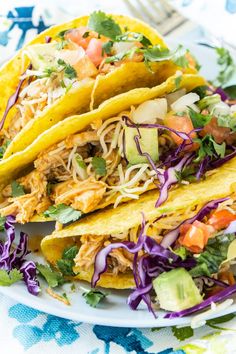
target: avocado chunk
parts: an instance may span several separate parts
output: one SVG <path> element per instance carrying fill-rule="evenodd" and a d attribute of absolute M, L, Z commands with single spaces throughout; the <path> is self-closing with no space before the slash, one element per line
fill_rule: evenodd
<path fill-rule="evenodd" d="M 158 161 L 159 156 L 158 149 L 158 133 L 156 128 L 139 128 L 141 136 L 139 140 L 140 147 L 142 152 L 145 153 L 145 152 L 149 154 L 154 162 Z M 125 127 L 125 149 L 126 157 L 130 164 L 149 163 L 146 157 L 139 154 L 136 143 L 134 137 L 138 135 L 137 129 L 129 127 Z"/>
<path fill-rule="evenodd" d="M 35 70 L 43 70 L 46 68 L 56 66 L 57 62 L 56 54 L 57 50 L 57 43 L 46 43 L 44 44 L 35 44 L 28 47 L 26 51 L 27 56 L 30 58 L 32 65 Z"/>
<path fill-rule="evenodd" d="M 155 279 L 153 281 L 153 286 L 160 304 L 161 308 L 168 311 L 180 311 L 189 308 L 198 304 L 202 302 L 202 297 L 198 289 L 188 271 L 183 268 L 177 268 L 179 269 L 174 269 L 168 272 L 163 273 Z"/>

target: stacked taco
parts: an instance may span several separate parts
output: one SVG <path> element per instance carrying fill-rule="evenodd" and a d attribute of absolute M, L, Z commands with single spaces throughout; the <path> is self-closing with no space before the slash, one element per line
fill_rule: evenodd
<path fill-rule="evenodd" d="M 168 317 L 179 317 L 199 310 L 234 293 L 236 288 L 230 262 L 234 255 L 234 236 L 236 229 L 236 199 L 235 195 L 236 165 L 236 118 L 235 111 L 222 93 L 218 92 L 197 74 L 197 64 L 193 57 L 181 47 L 172 53 L 157 32 L 142 22 L 122 16 L 109 16 L 100 11 L 93 14 L 47 30 L 26 46 L 0 70 L 0 85 L 3 95 L 0 111 L 2 115 L 1 127 L 0 198 L 0 217 L 12 216 L 19 223 L 56 221 L 56 230 L 42 241 L 41 247 L 46 260 L 68 278 L 89 281 L 92 285 L 120 289 L 134 288 L 127 302 L 135 310 L 143 299 L 150 311 L 154 311 L 154 294 L 161 308 L 172 312 Z M 61 266 L 67 253 L 74 256 L 67 263 L 66 271 Z"/>
<path fill-rule="evenodd" d="M 72 114 L 86 112 L 91 108 L 95 108 L 103 101 L 122 92 L 125 92 L 136 87 L 151 87 L 163 82 L 178 69 L 189 72 L 197 72 L 193 58 L 180 47 L 174 52 L 170 51 L 158 33 L 148 25 L 135 19 L 124 16 L 109 16 L 99 10 L 88 16 L 82 17 L 67 23 L 50 28 L 39 35 L 32 41 L 24 47 L 8 62 L 0 70 L 0 90 L 2 95 L 0 109 L 1 147 L 1 155 L 7 157 L 16 152 L 24 149 L 40 134 L 61 120 Z"/>

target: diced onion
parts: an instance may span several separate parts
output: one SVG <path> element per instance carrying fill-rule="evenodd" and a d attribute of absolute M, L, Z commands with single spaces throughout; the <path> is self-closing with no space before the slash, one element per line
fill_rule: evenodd
<path fill-rule="evenodd" d="M 179 90 L 166 95 L 167 102 L 169 106 L 181 97 L 185 95 L 186 93 L 186 88 L 185 90 L 184 88 Z"/>
<path fill-rule="evenodd" d="M 231 106 L 230 109 L 231 113 L 235 113 L 236 111 L 236 104 L 235 104 Z"/>
<path fill-rule="evenodd" d="M 78 49 L 74 50 L 61 50 L 56 53 L 57 59 L 61 59 L 65 61 L 67 63 L 73 66 L 74 65 L 82 58 L 85 56 L 85 52 L 83 48 L 82 47 L 78 47 Z"/>
<path fill-rule="evenodd" d="M 230 114 L 230 108 L 226 103 L 221 101 L 222 102 L 220 102 L 216 104 L 212 105 L 209 107 L 210 109 L 211 114 L 213 114 L 218 117 L 218 116 L 222 116 Z"/>
<path fill-rule="evenodd" d="M 185 110 L 186 108 L 190 106 L 196 102 L 200 99 L 199 95 L 198 95 L 195 93 L 190 92 L 190 93 L 187 94 L 183 96 L 178 99 L 173 103 L 171 105 L 172 110 L 176 112 Z"/>
<path fill-rule="evenodd" d="M 159 99 L 149 100 L 139 105 L 132 114 L 131 119 L 136 123 L 143 124 L 141 123 L 146 123 L 155 124 L 157 118 L 158 120 L 158 118 L 163 120 L 167 113 L 167 101 L 164 97 Z"/>

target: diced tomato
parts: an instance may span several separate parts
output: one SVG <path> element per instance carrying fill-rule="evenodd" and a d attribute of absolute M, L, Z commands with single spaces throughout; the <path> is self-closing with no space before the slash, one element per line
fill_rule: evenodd
<path fill-rule="evenodd" d="M 86 52 L 87 56 L 89 57 L 94 64 L 95 66 L 99 66 L 103 60 L 105 56 L 102 52 L 102 47 L 103 41 L 100 39 L 92 38 L 89 43 Z"/>
<path fill-rule="evenodd" d="M 65 34 L 65 39 L 68 39 L 87 50 L 87 48 L 89 43 L 92 38 L 98 38 L 98 34 L 96 32 L 92 31 L 91 31 L 86 27 L 79 27 L 81 28 L 76 28 L 69 31 Z M 88 36 L 86 36 L 86 38 L 83 37 L 86 32 L 88 32 Z"/>
<path fill-rule="evenodd" d="M 222 210 L 219 210 L 214 212 L 210 217 L 207 223 L 215 228 L 215 230 L 220 230 L 225 228 L 229 226 L 230 222 L 236 220 L 236 215 L 226 209 Z"/>
<path fill-rule="evenodd" d="M 218 122 L 216 117 L 213 117 L 208 124 L 205 125 L 205 126 L 200 133 L 200 135 L 204 137 L 204 136 L 208 134 L 212 135 L 217 144 L 221 144 L 225 141 L 229 145 L 234 143 L 236 140 L 236 133 L 231 131 L 231 129 L 227 127 L 222 127 L 218 125 Z"/>
<path fill-rule="evenodd" d="M 207 226 L 203 223 L 195 220 L 193 224 L 186 224 L 181 226 L 180 229 L 180 233 L 181 235 L 178 240 L 180 244 L 184 246 L 192 252 L 195 253 L 200 253 L 204 248 L 208 241 L 209 236 L 210 238 L 210 233 Z"/>
<path fill-rule="evenodd" d="M 189 134 L 194 128 L 191 119 L 187 116 L 183 116 L 167 115 L 165 119 L 165 122 L 166 126 L 180 132 L 183 132 Z M 180 145 L 183 141 L 183 139 L 174 133 L 172 131 L 170 134 L 172 138 L 177 145 Z M 186 150 L 194 151 L 195 150 L 200 146 L 196 143 L 193 144 L 186 148 Z M 196 138 L 196 134 L 197 133 L 193 132 L 190 134 L 191 138 Z M 187 141 L 188 144 L 191 141 Z"/>

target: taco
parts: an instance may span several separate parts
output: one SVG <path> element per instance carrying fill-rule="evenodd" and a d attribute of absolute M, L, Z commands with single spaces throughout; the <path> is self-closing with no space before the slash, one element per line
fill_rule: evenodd
<path fill-rule="evenodd" d="M 193 141 L 196 136 L 191 119 L 182 111 L 198 109 L 195 103 L 200 99 L 199 95 L 190 91 L 205 83 L 204 79 L 198 76 L 186 74 L 169 78 L 164 84 L 151 88 L 135 89 L 112 98 L 101 105 L 98 109 L 82 115 L 69 117 L 42 134 L 26 149 L 0 162 L 0 183 L 5 186 L 2 190 L 2 201 L 0 207 L 1 216 L 14 215 L 19 223 L 43 219 L 35 217 L 40 214 L 58 221 L 63 224 L 77 219 L 85 214 L 110 205 L 116 207 L 122 202 L 132 199 L 138 199 L 140 194 L 158 187 L 162 189 L 161 197 L 158 203 L 162 203 L 167 197 L 167 190 L 178 181 L 175 177 L 175 169 L 179 174 L 185 166 L 189 165 L 193 160 L 194 153 L 189 151 L 196 145 Z M 166 169 L 165 175 L 172 177 L 166 183 L 161 177 Z M 174 126 L 172 116 L 178 122 L 179 126 Z M 178 80 L 178 89 L 176 89 L 176 80 Z M 191 169 L 191 174 L 196 173 Z M 193 165 L 198 167 L 199 163 Z"/>
<path fill-rule="evenodd" d="M 46 237 L 42 240 L 41 249 L 47 261 L 59 269 L 63 274 L 63 265 L 67 255 L 73 253 L 68 274 L 70 278 L 92 282 L 92 287 L 99 286 L 106 288 L 120 289 L 135 288 L 128 299 L 128 303 L 132 309 L 136 309 L 142 299 L 147 303 L 149 310 L 153 311 L 152 302 L 156 302 L 151 296 L 154 287 L 161 308 L 168 311 L 176 311 L 168 317 L 179 317 L 190 314 L 208 306 L 213 302 L 222 300 L 236 291 L 236 286 L 230 262 L 235 256 L 236 206 L 235 161 L 230 161 L 220 168 L 205 181 L 189 186 L 183 186 L 170 192 L 168 201 L 159 208 L 154 207 L 157 192 L 148 192 L 137 200 L 118 206 L 116 210 L 111 208 L 94 213 L 60 231 L 54 231 L 52 235 Z"/>
<path fill-rule="evenodd" d="M 164 81 L 178 69 L 179 65 L 191 67 L 184 70 L 196 72 L 194 59 L 180 47 L 175 53 L 168 50 L 163 40 L 157 32 L 143 22 L 124 16 L 115 15 L 109 16 L 99 11 L 92 13 L 90 17 L 85 16 L 64 24 L 47 29 L 23 48 L 8 62 L 0 70 L 0 88 L 1 94 L 0 119 L 2 155 L 6 157 L 27 147 L 41 133 L 69 115 L 88 111 L 90 106 L 96 108 L 102 101 L 122 92 L 125 92 L 136 87 L 151 87 Z"/>

